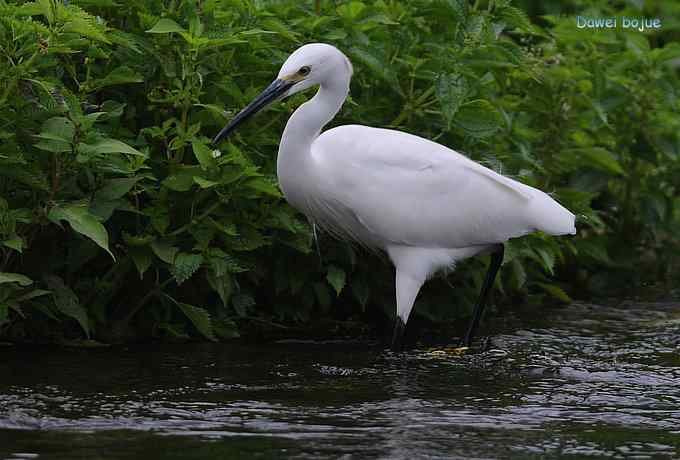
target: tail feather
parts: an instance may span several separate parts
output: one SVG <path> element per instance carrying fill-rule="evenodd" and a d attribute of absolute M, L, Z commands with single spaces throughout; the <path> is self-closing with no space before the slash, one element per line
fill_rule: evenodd
<path fill-rule="evenodd" d="M 540 196 L 535 196 L 531 203 L 532 211 L 536 224 L 536 229 L 552 235 L 576 234 L 575 221 L 575 215 L 560 204 L 548 195 L 540 191 Z"/>

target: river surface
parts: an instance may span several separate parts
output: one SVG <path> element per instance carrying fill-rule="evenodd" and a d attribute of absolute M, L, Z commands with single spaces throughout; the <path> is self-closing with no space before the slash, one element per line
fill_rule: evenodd
<path fill-rule="evenodd" d="M 89 349 L 0 347 L 0 459 L 196 459 L 249 458 L 434 459 L 467 458 L 486 459 L 593 458 L 680 459 L 680 305 L 629 304 L 614 308 L 575 304 L 560 310 L 543 311 L 496 334 L 488 351 L 459 355 L 444 347 L 423 347 L 397 355 L 370 344 L 279 343 L 267 345 L 195 344 Z"/>

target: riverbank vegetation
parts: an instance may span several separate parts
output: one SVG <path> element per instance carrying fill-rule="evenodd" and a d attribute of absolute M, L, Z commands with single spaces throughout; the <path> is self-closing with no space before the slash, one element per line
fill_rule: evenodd
<path fill-rule="evenodd" d="M 393 273 L 385 260 L 320 234 L 317 248 L 308 222 L 285 203 L 275 181 L 276 147 L 289 113 L 309 95 L 299 95 L 266 111 L 216 151 L 209 144 L 210 137 L 274 77 L 285 57 L 300 44 L 318 41 L 332 43 L 345 52 L 355 65 L 351 96 L 332 125 L 356 123 L 400 129 L 441 142 L 490 167 L 550 193 L 579 216 L 575 238 L 553 238 L 538 234 L 510 242 L 494 295 L 497 306 L 526 304 L 541 308 L 546 302 L 635 293 L 644 284 L 669 289 L 678 281 L 680 210 L 680 83 L 680 7 L 668 1 L 614 9 L 598 2 L 420 1 L 306 1 L 178 0 L 162 1 L 102 0 L 14 2 L 0 0 L 0 339 L 15 341 L 64 341 L 90 339 L 102 342 L 199 339 L 222 340 L 244 335 L 267 338 L 321 328 L 328 337 L 374 331 L 393 316 Z M 468 316 L 488 260 L 481 258 L 466 262 L 456 273 L 427 285 L 414 311 L 419 321 L 445 328 Z M 661 18 L 662 28 L 647 31 L 578 29 L 575 14 L 602 17 L 617 15 Z"/>

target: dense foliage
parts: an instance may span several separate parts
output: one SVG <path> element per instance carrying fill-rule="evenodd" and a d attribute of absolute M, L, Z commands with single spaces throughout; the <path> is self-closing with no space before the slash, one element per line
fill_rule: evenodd
<path fill-rule="evenodd" d="M 393 312 L 393 273 L 383 259 L 319 235 L 320 255 L 314 248 L 312 230 L 303 218 L 285 203 L 275 183 L 276 146 L 289 112 L 309 95 L 298 95 L 258 116 L 218 151 L 209 147 L 209 138 L 272 79 L 286 56 L 300 44 L 315 41 L 334 43 L 353 60 L 355 71 L 350 98 L 333 124 L 356 123 L 400 129 L 434 139 L 519 180 L 547 191 L 580 216 L 576 238 L 553 238 L 538 234 L 511 242 L 497 287 L 506 300 L 528 298 L 537 305 L 548 297 L 562 300 L 619 292 L 650 282 L 671 283 L 677 274 L 680 216 L 679 30 L 679 7 L 646 4 L 644 12 L 631 5 L 617 11 L 577 1 L 568 3 L 567 13 L 663 17 L 663 29 L 649 32 L 577 29 L 573 15 L 557 17 L 554 3 L 521 3 L 533 18 L 507 0 L 337 2 L 229 0 L 102 0 L 14 2 L 0 0 L 0 336 L 12 340 L 60 340 L 84 337 L 113 342 L 152 337 L 225 339 L 246 331 L 271 336 L 278 330 L 332 320 L 355 320 L 355 324 L 386 323 Z M 431 283 L 418 300 L 415 316 L 440 324 L 468 315 L 487 262 L 482 258 L 469 261 L 447 280 Z M 323 325 L 326 334 L 342 334 L 341 321 Z"/>

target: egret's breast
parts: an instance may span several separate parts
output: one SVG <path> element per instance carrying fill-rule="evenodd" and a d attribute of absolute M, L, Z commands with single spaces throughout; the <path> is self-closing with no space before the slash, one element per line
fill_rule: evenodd
<path fill-rule="evenodd" d="M 285 179 L 280 180 L 280 185 L 286 199 L 289 204 L 304 214 L 313 222 L 322 229 L 339 239 L 352 241 L 368 247 L 383 247 L 359 218 L 352 209 L 343 204 L 333 192 L 334 188 L 329 184 L 315 183 L 311 180 L 302 182 L 298 181 L 290 182 Z"/>
<path fill-rule="evenodd" d="M 307 215 L 308 213 L 307 198 L 313 193 L 313 189 L 309 185 L 297 179 L 278 172 L 279 186 L 287 202 L 293 207 Z"/>

